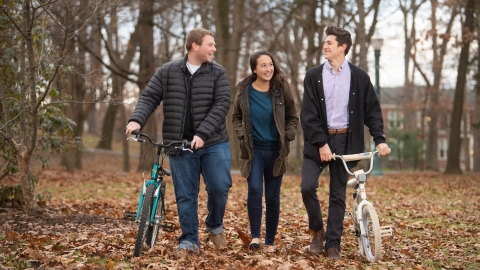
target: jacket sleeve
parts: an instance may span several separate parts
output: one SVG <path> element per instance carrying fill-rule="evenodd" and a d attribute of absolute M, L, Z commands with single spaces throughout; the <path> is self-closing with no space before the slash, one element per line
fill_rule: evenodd
<path fill-rule="evenodd" d="M 225 120 L 229 110 L 230 104 L 230 87 L 228 79 L 224 69 L 220 67 L 220 71 L 215 79 L 214 87 L 213 102 L 211 107 L 209 111 L 204 119 L 196 129 L 196 135 L 204 141 L 208 140 L 213 134 L 215 134 L 220 126 L 225 123 Z"/>
<path fill-rule="evenodd" d="M 242 140 L 244 136 L 244 131 L 242 125 L 243 115 L 241 105 L 241 96 L 242 98 L 241 92 L 242 92 L 238 86 L 236 89 L 236 95 L 234 103 L 233 111 L 232 116 L 232 122 L 236 133 L 237 139 Z"/>
<path fill-rule="evenodd" d="M 365 81 L 365 93 L 364 116 L 364 121 L 365 125 L 369 128 L 369 132 L 373 138 L 375 145 L 386 142 L 386 138 L 383 129 L 384 125 L 383 120 L 382 113 L 379 101 L 369 77 L 366 75 L 367 77 Z"/>
<path fill-rule="evenodd" d="M 161 80 L 161 76 L 162 68 L 159 68 L 149 82 L 141 94 L 133 112 L 131 116 L 128 121 L 129 122 L 133 121 L 139 123 L 142 129 L 144 127 L 149 117 L 160 104 L 163 99 L 163 92 Z"/>
<path fill-rule="evenodd" d="M 285 83 L 284 91 L 283 92 L 285 107 L 285 136 L 288 141 L 292 141 L 294 140 L 296 135 L 297 125 L 299 121 L 295 104 L 291 90 L 287 83 Z"/>
<path fill-rule="evenodd" d="M 321 108 L 317 108 L 317 103 L 315 99 L 314 93 L 315 87 L 315 83 L 320 83 L 315 81 L 315 77 L 311 69 L 306 75 L 304 81 L 304 90 L 300 118 L 301 124 L 304 134 L 305 139 L 312 145 L 316 146 L 319 148 L 323 146 L 327 143 L 328 136 L 325 132 L 326 128 L 324 126 L 320 112 Z"/>

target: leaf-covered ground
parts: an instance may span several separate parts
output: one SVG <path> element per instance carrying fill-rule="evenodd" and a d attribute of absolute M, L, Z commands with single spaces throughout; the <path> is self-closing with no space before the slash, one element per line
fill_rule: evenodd
<path fill-rule="evenodd" d="M 135 211 L 142 180 L 142 173 L 123 173 L 78 171 L 70 173 L 57 168 L 39 172 L 38 193 L 47 199 L 45 215 L 40 217 L 27 216 L 17 209 L 10 207 L 0 208 L 0 269 L 22 269 L 26 268 L 49 269 L 310 269 L 480 269 L 480 175 L 447 176 L 442 174 L 414 174 L 390 173 L 380 177 L 370 177 L 367 182 L 367 195 L 379 214 L 381 225 L 393 226 L 393 236 L 383 238 L 384 249 L 383 260 L 377 263 L 369 263 L 358 254 L 357 241 L 353 233 L 351 217 L 346 216 L 342 247 L 343 260 L 335 262 L 320 256 L 310 256 L 307 251 L 311 236 L 299 189 L 300 177 L 296 175 L 286 175 L 283 182 L 281 200 L 281 217 L 276 243 L 278 250 L 272 254 L 261 251 L 250 251 L 247 247 L 249 240 L 248 220 L 245 206 L 246 198 L 246 181 L 238 175 L 233 175 L 233 186 L 230 193 L 224 223 L 229 248 L 222 250 L 215 250 L 201 221 L 200 240 L 203 249 L 197 254 L 176 252 L 179 229 L 174 232 L 162 232 L 156 247 L 143 253 L 140 258 L 132 257 L 137 225 L 122 218 L 125 210 Z M 172 183 L 167 178 L 167 202 L 168 220 L 178 223 Z M 318 194 L 325 214 L 328 201 L 328 178 L 321 176 Z M 202 222 L 206 215 L 206 193 L 203 186 L 199 196 L 199 215 Z M 352 190 L 348 190 L 347 210 L 350 210 Z"/>

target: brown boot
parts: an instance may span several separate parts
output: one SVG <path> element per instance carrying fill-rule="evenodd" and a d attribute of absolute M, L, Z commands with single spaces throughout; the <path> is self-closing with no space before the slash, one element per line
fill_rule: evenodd
<path fill-rule="evenodd" d="M 327 250 L 327 257 L 331 259 L 338 260 L 340 260 L 342 258 L 339 252 L 336 248 L 332 247 Z"/>
<path fill-rule="evenodd" d="M 218 234 L 212 235 L 212 241 L 216 249 L 224 248 L 227 247 L 227 243 L 226 238 L 223 231 L 222 232 Z"/>
<path fill-rule="evenodd" d="M 324 251 L 325 231 L 323 227 L 321 230 L 314 232 L 314 235 L 310 245 L 309 254 L 313 255 L 317 255 Z"/>

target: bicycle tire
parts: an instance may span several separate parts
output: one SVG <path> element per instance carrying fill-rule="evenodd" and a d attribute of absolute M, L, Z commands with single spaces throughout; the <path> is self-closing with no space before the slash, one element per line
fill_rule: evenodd
<path fill-rule="evenodd" d="M 362 237 L 363 248 L 365 257 L 371 262 L 375 262 L 381 260 L 382 256 L 382 248 L 381 231 L 378 216 L 373 206 L 369 205 L 365 205 L 362 210 L 362 218 L 365 230 L 367 235 Z"/>
<path fill-rule="evenodd" d="M 159 229 L 161 228 L 165 213 L 163 212 L 164 206 L 164 205 L 165 183 L 163 180 L 160 184 L 160 191 L 158 196 L 159 196 L 157 203 L 156 211 L 155 216 L 155 224 L 152 225 L 154 226 L 149 226 L 146 233 L 146 243 L 149 247 L 153 248 L 157 242 Z"/>
<path fill-rule="evenodd" d="M 360 254 L 364 255 L 363 242 L 361 235 L 361 232 L 360 225 L 358 222 L 357 216 L 358 204 L 357 198 L 354 197 L 354 199 L 352 203 L 352 207 L 353 211 L 352 216 L 354 223 L 355 236 L 357 237 L 357 241 L 359 248 Z"/>
<path fill-rule="evenodd" d="M 146 190 L 144 197 L 141 213 L 139 225 L 136 239 L 134 252 L 134 256 L 137 257 L 141 256 L 143 245 L 148 227 L 150 227 L 150 217 L 153 201 L 153 197 L 155 190 L 155 185 L 147 185 Z"/>

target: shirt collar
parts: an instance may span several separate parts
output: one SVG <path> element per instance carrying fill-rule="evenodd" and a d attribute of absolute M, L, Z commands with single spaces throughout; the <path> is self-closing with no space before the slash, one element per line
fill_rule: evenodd
<path fill-rule="evenodd" d="M 333 67 L 331 65 L 328 60 L 326 61 L 325 62 L 324 67 L 325 69 L 333 74 L 336 74 L 333 71 Z M 344 70 L 348 65 L 348 60 L 347 62 L 346 58 L 339 68 L 339 73 L 341 73 L 343 69 Z"/>

